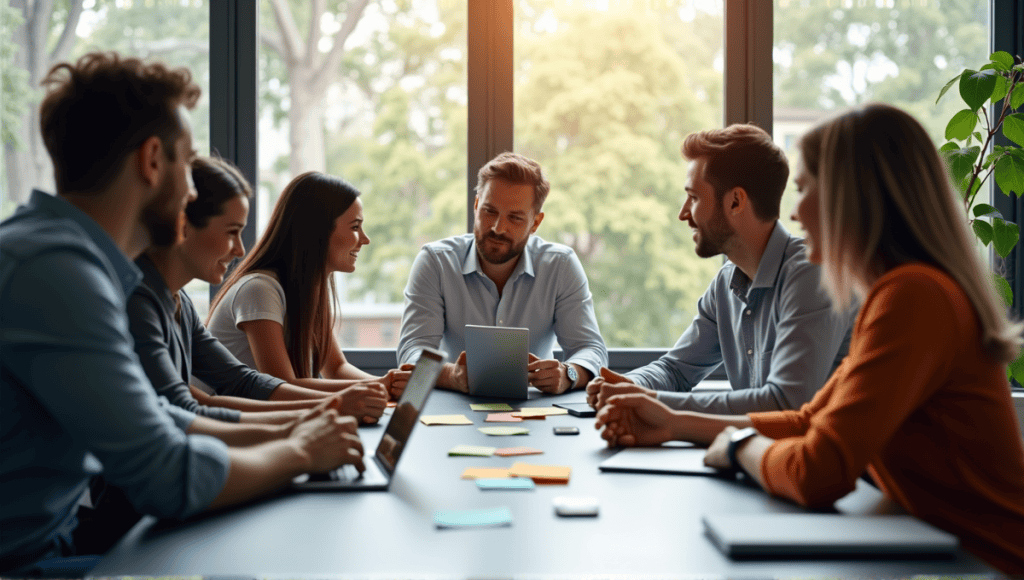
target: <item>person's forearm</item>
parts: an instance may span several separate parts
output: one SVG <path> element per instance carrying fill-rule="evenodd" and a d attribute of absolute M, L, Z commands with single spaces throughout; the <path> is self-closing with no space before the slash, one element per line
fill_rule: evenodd
<path fill-rule="evenodd" d="M 301 379 L 295 378 L 277 388 L 271 396 L 271 400 L 299 400 L 321 398 L 340 391 L 346 388 L 365 381 L 367 379 L 325 379 L 311 378 Z"/>
<path fill-rule="evenodd" d="M 685 411 L 673 411 L 675 416 L 671 427 L 672 431 L 672 439 L 688 441 L 701 445 L 709 445 L 722 430 L 729 426 L 740 428 L 752 426 L 751 420 L 745 415 L 714 415 Z"/>
<path fill-rule="evenodd" d="M 328 373 L 324 373 L 327 378 L 336 381 L 356 381 L 379 380 L 380 377 L 367 373 L 357 367 L 346 361 L 344 364 L 340 365 Z"/>
<path fill-rule="evenodd" d="M 763 490 L 766 486 L 761 473 L 761 464 L 764 456 L 768 448 L 774 443 L 774 439 L 758 435 L 749 439 L 741 444 L 737 449 L 736 454 L 737 460 L 740 464 L 745 472 L 756 481 Z"/>
<path fill-rule="evenodd" d="M 455 371 L 455 363 L 445 363 L 442 368 L 441 372 L 435 385 L 440 388 L 454 389 L 455 387 L 452 377 Z"/>
<path fill-rule="evenodd" d="M 197 416 L 187 430 L 187 434 L 199 434 L 213 436 L 223 441 L 231 447 L 242 447 L 260 444 L 280 439 L 286 435 L 284 428 L 280 425 L 246 424 L 228 423 L 200 416 Z"/>
<path fill-rule="evenodd" d="M 289 423 L 297 419 L 303 411 L 299 410 L 294 410 L 290 411 L 274 411 L 252 412 L 244 412 L 241 414 L 240 423 L 249 424 L 278 425 Z"/>
<path fill-rule="evenodd" d="M 288 439 L 245 448 L 232 448 L 228 450 L 231 461 L 228 477 L 224 487 L 207 509 L 216 509 L 249 500 L 284 486 L 294 477 L 307 471 L 308 458 Z"/>
<path fill-rule="evenodd" d="M 200 401 L 203 405 L 209 407 L 222 407 L 245 412 L 266 412 L 300 410 L 311 409 L 319 403 L 319 399 L 295 400 L 272 400 L 268 401 L 229 396 L 206 396 L 209 397 Z"/>

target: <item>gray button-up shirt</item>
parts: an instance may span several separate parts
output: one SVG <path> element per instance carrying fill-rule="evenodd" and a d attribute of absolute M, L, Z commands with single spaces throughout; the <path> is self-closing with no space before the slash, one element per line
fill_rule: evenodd
<path fill-rule="evenodd" d="M 530 352 L 543 359 L 551 359 L 556 340 L 564 351 L 566 362 L 576 363 L 596 376 L 601 366 L 607 365 L 607 351 L 595 317 L 593 301 L 582 265 L 572 249 L 564 245 L 547 242 L 534 235 L 530 236 L 522 255 L 500 295 L 495 284 L 480 268 L 473 234 L 463 234 L 425 245 L 413 263 L 405 292 L 405 304 L 398 353 L 399 363 L 414 362 L 424 346 L 446 350 L 453 360 L 465 349 L 465 324 L 529 328 Z"/>
<path fill-rule="evenodd" d="M 788 233 L 777 221 L 752 281 L 732 262 L 726 262 L 698 302 L 696 317 L 671 350 L 656 361 L 626 374 L 638 384 L 661 391 L 657 397 L 672 408 L 720 414 L 734 414 L 795 408 L 812 399 L 848 351 L 850 332 L 856 312 L 836 313 L 820 284 L 820 268 L 806 260 L 803 240 Z M 717 367 L 722 362 L 733 390 L 729 392 L 688 392 Z"/>
<path fill-rule="evenodd" d="M 102 473 L 106 481 L 122 489 L 140 511 L 158 516 L 186 517 L 205 509 L 226 483 L 230 461 L 225 443 L 211 437 L 186 435 L 160 406 L 134 352 L 125 309 L 126 299 L 140 279 L 140 273 L 94 220 L 63 199 L 35 190 L 29 203 L 0 225 L 0 488 L 0 566 L 7 569 L 50 555 L 61 555 L 61 543 L 70 544 L 70 534 L 76 524 L 77 503 L 92 475 Z"/>

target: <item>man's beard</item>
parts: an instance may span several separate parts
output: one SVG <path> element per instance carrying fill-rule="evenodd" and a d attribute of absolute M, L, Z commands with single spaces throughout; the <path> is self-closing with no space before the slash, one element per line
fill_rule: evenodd
<path fill-rule="evenodd" d="M 168 185 L 166 189 L 162 188 L 161 194 L 143 209 L 142 218 L 143 223 L 149 233 L 151 246 L 166 247 L 174 244 L 178 241 L 182 224 L 184 207 L 170 207 L 170 202 L 175 196 L 175 192 Z"/>
<path fill-rule="evenodd" d="M 698 256 L 704 258 L 716 256 L 725 252 L 725 245 L 735 233 L 734 229 L 730 226 L 724 215 L 724 211 L 719 208 L 709 222 L 706 227 L 697 227 L 698 234 L 695 251 Z"/>
<path fill-rule="evenodd" d="M 512 260 L 519 257 L 524 251 L 527 240 L 523 240 L 520 244 L 516 244 L 511 240 L 502 236 L 488 232 L 482 236 L 478 234 L 476 238 L 478 250 L 481 257 L 487 262 L 494 265 L 499 265 L 507 263 Z M 499 250 L 488 251 L 485 246 L 486 240 L 493 240 L 508 243 L 508 249 L 503 251 Z"/>

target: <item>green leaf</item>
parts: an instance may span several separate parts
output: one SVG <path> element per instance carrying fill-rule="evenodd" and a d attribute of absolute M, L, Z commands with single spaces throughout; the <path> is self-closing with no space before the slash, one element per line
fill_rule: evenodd
<path fill-rule="evenodd" d="M 990 54 L 990 59 L 992 62 L 1002 66 L 1001 70 L 1009 70 L 1014 66 L 1015 62 L 1013 56 L 1009 53 L 1005 51 L 998 51 Z"/>
<path fill-rule="evenodd" d="M 1008 378 L 1012 378 L 1019 383 L 1024 384 L 1024 351 L 1021 351 L 1017 358 L 1008 365 Z"/>
<path fill-rule="evenodd" d="M 1018 145 L 1024 146 L 1024 113 L 1016 113 L 1005 117 L 1002 127 L 1003 135 Z"/>
<path fill-rule="evenodd" d="M 968 184 L 972 176 L 968 176 L 958 184 L 958 187 L 964 200 L 972 199 L 973 197 L 980 189 L 982 182 L 981 178 L 976 178 L 970 192 L 967 191 Z"/>
<path fill-rule="evenodd" d="M 971 224 L 977 238 L 986 246 L 990 244 L 993 240 L 994 232 L 992 225 L 984 221 L 975 219 Z"/>
<path fill-rule="evenodd" d="M 1002 70 L 998 64 L 993 63 L 989 63 L 980 67 L 979 71 L 993 70 L 998 72 Z"/>
<path fill-rule="evenodd" d="M 1003 155 L 995 165 L 994 177 L 999 188 L 1008 196 L 1011 192 L 1015 193 L 1019 196 L 1024 194 L 1024 161 L 1019 156 L 1011 155 Z"/>
<path fill-rule="evenodd" d="M 983 143 L 983 139 L 981 133 L 977 131 L 973 133 L 973 136 L 979 143 Z"/>
<path fill-rule="evenodd" d="M 1012 290 L 1007 280 L 998 274 L 993 273 L 992 276 L 998 292 L 1007 306 L 1012 306 L 1013 295 Z M 1022 367 L 1021 371 L 1024 371 L 1024 367 Z"/>
<path fill-rule="evenodd" d="M 1019 229 L 1016 224 L 997 218 L 993 218 L 992 222 L 993 230 L 993 245 L 995 250 L 1000 257 L 1006 258 L 1017 244 L 1019 237 Z"/>
<path fill-rule="evenodd" d="M 976 161 L 981 151 L 980 147 L 975 146 L 942 153 L 947 161 L 952 179 L 956 183 L 962 182 L 971 172 Z"/>
<path fill-rule="evenodd" d="M 936 105 L 946 93 L 952 85 L 958 81 L 961 77 L 961 75 L 957 75 L 957 76 L 951 79 L 941 90 L 937 99 L 936 100 Z"/>
<path fill-rule="evenodd" d="M 1002 218 L 1001 213 L 997 209 L 990 205 L 986 204 L 977 204 L 972 210 L 974 217 L 981 217 L 996 216 Z"/>
<path fill-rule="evenodd" d="M 1011 98 L 1011 108 L 1015 110 L 1019 109 L 1024 103 L 1024 83 L 1018 83 L 1013 91 Z"/>
<path fill-rule="evenodd" d="M 974 71 L 970 70 L 966 70 L 961 77 L 959 85 L 959 92 L 964 101 L 972 111 L 977 111 L 990 97 L 995 89 L 997 73 L 992 70 Z"/>
<path fill-rule="evenodd" d="M 967 139 L 974 130 L 978 121 L 977 115 L 974 110 L 964 109 L 955 114 L 951 119 L 946 127 L 945 136 L 946 139 L 955 139 L 962 140 Z"/>
<path fill-rule="evenodd" d="M 985 160 L 982 166 L 982 169 L 988 169 L 992 164 L 996 160 L 1001 157 L 1001 153 L 997 152 L 994 152 L 988 156 Z"/>
<path fill-rule="evenodd" d="M 1011 86 L 1011 81 L 1007 78 L 1001 75 L 998 75 L 996 85 L 991 97 L 990 102 L 994 103 L 1004 98 L 1007 94 Z"/>
<path fill-rule="evenodd" d="M 955 151 L 960 149 L 959 145 L 955 143 L 950 141 L 951 142 L 947 142 L 939 148 L 939 151 L 945 153 L 943 152 Z"/>

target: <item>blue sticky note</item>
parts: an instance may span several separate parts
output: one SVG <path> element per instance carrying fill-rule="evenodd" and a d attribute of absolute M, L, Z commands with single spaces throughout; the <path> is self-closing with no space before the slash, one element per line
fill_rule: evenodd
<path fill-rule="evenodd" d="M 512 516 L 508 507 L 494 508 L 474 510 L 442 511 L 435 511 L 434 516 L 435 525 L 439 528 L 455 528 L 485 526 L 507 526 L 512 524 Z"/>
<path fill-rule="evenodd" d="M 530 490 L 535 489 L 535 484 L 533 480 L 529 478 L 483 478 L 475 480 L 478 487 L 484 490 L 506 489 L 511 490 Z"/>

